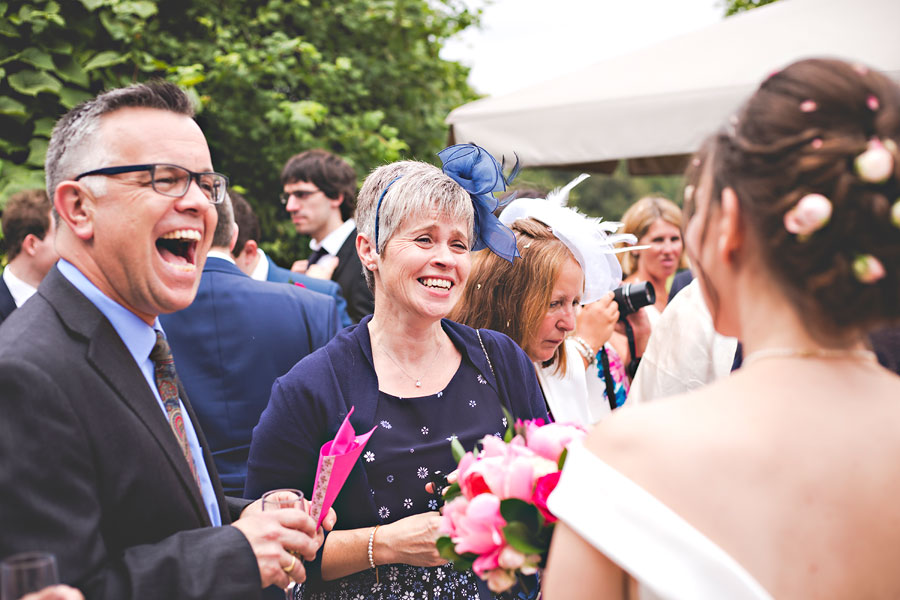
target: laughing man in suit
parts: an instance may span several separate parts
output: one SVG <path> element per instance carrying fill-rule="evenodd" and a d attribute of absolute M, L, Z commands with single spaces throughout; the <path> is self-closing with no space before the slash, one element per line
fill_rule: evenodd
<path fill-rule="evenodd" d="M 205 439 L 183 388 L 178 383 L 157 315 L 185 308 L 193 301 L 216 223 L 215 203 L 224 199 L 226 178 L 213 172 L 210 152 L 187 95 L 172 84 L 157 82 L 108 91 L 72 109 L 55 125 L 46 158 L 47 186 L 60 219 L 56 242 L 61 259 L 44 279 L 35 295 L 0 326 L 0 559 L 21 551 L 40 550 L 56 554 L 60 578 L 92 599 L 127 600 L 259 599 L 264 586 L 304 580 L 304 566 L 289 550 L 311 559 L 322 541 L 313 521 L 300 509 L 261 512 L 260 503 L 225 498 Z"/>
<path fill-rule="evenodd" d="M 274 380 L 284 374 L 302 358 L 328 342 L 340 328 L 333 298 L 300 287 L 256 281 L 242 272 L 230 254 L 238 235 L 230 199 L 227 195 L 225 201 L 217 205 L 218 221 L 196 298 L 188 308 L 160 317 L 178 366 L 179 374 L 205 433 L 226 495 L 239 497 L 243 492 L 252 431 L 268 402 Z"/>

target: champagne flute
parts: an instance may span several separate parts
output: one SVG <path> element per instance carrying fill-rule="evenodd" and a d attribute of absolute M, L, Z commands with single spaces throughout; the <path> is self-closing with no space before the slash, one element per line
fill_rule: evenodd
<path fill-rule="evenodd" d="M 54 554 L 41 552 L 27 552 L 8 557 L 0 563 L 0 600 L 17 600 L 25 595 L 59 583 L 56 560 Z"/>
<path fill-rule="evenodd" d="M 305 511 L 304 495 L 300 490 L 288 488 L 269 490 L 262 495 L 262 511 L 269 511 L 290 508 L 298 508 Z M 286 600 L 292 600 L 296 583 L 292 580 L 285 589 L 285 596 Z M 302 558 L 289 551 L 298 561 L 302 562 Z"/>

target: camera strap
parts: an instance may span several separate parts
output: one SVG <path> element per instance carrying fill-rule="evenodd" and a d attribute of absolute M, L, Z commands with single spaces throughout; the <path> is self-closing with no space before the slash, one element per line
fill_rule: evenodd
<path fill-rule="evenodd" d="M 611 372 L 609 359 L 606 347 L 604 346 L 599 350 L 601 364 L 603 369 L 606 388 L 607 397 L 611 412 L 617 408 L 617 403 L 615 391 L 615 383 Z"/>
<path fill-rule="evenodd" d="M 628 344 L 630 359 L 627 369 L 628 376 L 633 380 L 640 362 L 640 358 L 635 356 L 636 350 L 636 346 L 633 328 L 628 320 L 624 319 L 624 325 Z"/>

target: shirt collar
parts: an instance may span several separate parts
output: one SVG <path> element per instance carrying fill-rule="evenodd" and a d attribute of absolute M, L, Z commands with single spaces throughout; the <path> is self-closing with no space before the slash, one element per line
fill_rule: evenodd
<path fill-rule="evenodd" d="M 322 247 L 331 255 L 337 255 L 347 238 L 356 226 L 355 221 L 351 218 L 346 221 L 340 226 L 324 238 L 320 244 L 314 240 L 310 240 L 310 248 L 315 251 Z"/>
<path fill-rule="evenodd" d="M 258 259 L 255 267 L 250 275 L 254 280 L 265 281 L 268 279 L 269 265 L 268 258 L 265 253 L 261 248 L 257 248 L 257 253 Z"/>
<path fill-rule="evenodd" d="M 8 265 L 3 271 L 2 276 L 17 307 L 21 307 L 24 302 L 30 298 L 36 291 L 36 288 L 19 278 L 14 274 Z"/>
<path fill-rule="evenodd" d="M 221 250 L 210 249 L 207 254 L 207 258 L 218 258 L 226 261 L 236 265 L 234 258 L 227 252 L 219 251 Z"/>
<path fill-rule="evenodd" d="M 146 323 L 136 315 L 107 296 L 73 265 L 64 259 L 60 259 L 57 266 L 62 275 L 93 303 L 100 312 L 108 319 L 138 365 L 142 364 L 147 360 L 156 342 L 156 335 L 155 330 L 163 330 L 157 317 L 152 327 Z"/>

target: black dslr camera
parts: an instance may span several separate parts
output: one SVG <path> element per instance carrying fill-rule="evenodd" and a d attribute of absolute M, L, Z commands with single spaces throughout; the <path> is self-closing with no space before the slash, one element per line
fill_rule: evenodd
<path fill-rule="evenodd" d="M 649 282 L 640 282 L 638 283 L 627 283 L 614 290 L 614 298 L 618 306 L 620 314 L 620 321 L 629 315 L 644 307 L 655 303 L 656 297 L 655 291 L 653 285 Z"/>

